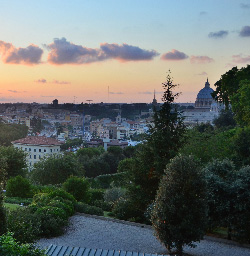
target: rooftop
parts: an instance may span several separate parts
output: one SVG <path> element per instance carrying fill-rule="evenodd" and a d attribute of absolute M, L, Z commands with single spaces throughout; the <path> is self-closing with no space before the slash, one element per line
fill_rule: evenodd
<path fill-rule="evenodd" d="M 63 143 L 57 140 L 58 139 L 42 136 L 28 136 L 28 137 L 13 141 L 12 140 L 12 144 L 22 144 L 39 145 L 60 145 Z"/>

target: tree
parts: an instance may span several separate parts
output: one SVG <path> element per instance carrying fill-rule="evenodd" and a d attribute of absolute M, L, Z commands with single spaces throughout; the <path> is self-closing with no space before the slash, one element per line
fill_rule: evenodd
<path fill-rule="evenodd" d="M 216 118 L 215 118 L 213 122 L 217 129 L 218 128 L 225 128 L 227 129 L 232 128 L 236 126 L 236 123 L 234 119 L 234 115 L 231 109 L 227 109 L 225 110 L 221 110 L 220 115 Z"/>
<path fill-rule="evenodd" d="M 191 156 L 184 156 L 180 155 L 171 160 L 171 161 L 167 166 L 159 187 L 155 201 L 151 217 L 153 226 L 157 237 L 166 247 L 170 251 L 174 248 L 176 248 L 179 255 L 182 255 L 184 245 L 194 247 L 193 242 L 202 239 L 206 229 L 206 197 L 205 180 L 200 168 L 200 163 Z"/>
<path fill-rule="evenodd" d="M 173 81 L 169 73 L 163 86 L 164 91 L 162 99 L 163 103 L 159 110 L 155 110 L 153 125 L 150 126 L 148 135 L 146 137 L 148 141 L 139 147 L 135 157 L 135 161 L 133 167 L 128 172 L 128 199 L 134 207 L 132 208 L 135 210 L 134 214 L 138 221 L 145 221 L 144 213 L 149 205 L 154 200 L 159 183 L 167 163 L 177 154 L 179 149 L 182 144 L 185 131 L 183 120 L 174 103 L 179 94 L 174 92 L 177 86 Z"/>
<path fill-rule="evenodd" d="M 77 177 L 71 176 L 63 183 L 63 186 L 62 186 L 65 191 L 73 195 L 76 200 L 78 201 L 82 201 L 86 203 L 88 203 L 90 199 L 90 195 L 89 191 L 90 185 L 88 181 L 84 178 Z"/>
<path fill-rule="evenodd" d="M 14 177 L 9 179 L 6 186 L 6 196 L 13 197 L 28 198 L 33 196 L 32 190 L 32 186 L 29 180 L 19 175 L 19 176 Z"/>
<path fill-rule="evenodd" d="M 77 176 L 82 176 L 84 172 L 82 167 L 79 164 L 74 154 L 70 153 L 71 154 L 57 155 L 53 155 L 47 158 L 42 159 L 34 165 L 34 167 L 31 173 L 31 178 L 34 182 L 42 185 L 53 184 L 58 184 L 62 183 L 67 180 L 66 179 L 72 175 Z"/>
<path fill-rule="evenodd" d="M 240 125 L 250 124 L 249 118 L 250 98 L 250 91 L 249 87 L 250 83 L 250 65 L 246 65 L 248 66 L 240 69 L 234 67 L 230 70 L 221 76 L 220 80 L 215 83 L 216 89 L 212 95 L 216 100 L 225 104 L 228 109 L 230 103 L 232 105 L 232 109 L 235 114 L 235 118 Z"/>
<path fill-rule="evenodd" d="M 1 236 L 4 232 L 5 234 L 6 228 L 6 219 L 5 212 L 3 206 L 3 200 L 2 189 L 0 185 L 0 234 Z"/>
<path fill-rule="evenodd" d="M 25 175 L 27 171 L 26 157 L 26 153 L 22 150 L 11 146 L 9 147 L 0 147 L 0 155 L 2 159 L 2 162 L 0 158 L 0 170 L 5 170 L 6 174 L 6 179 L 9 179 L 10 177 L 14 177 L 18 175 L 25 176 Z"/>
<path fill-rule="evenodd" d="M 0 122 L 0 145 L 3 146 L 11 146 L 11 142 L 15 140 L 17 140 L 26 137 L 28 132 L 28 127 L 24 125 L 18 124 L 5 124 Z"/>

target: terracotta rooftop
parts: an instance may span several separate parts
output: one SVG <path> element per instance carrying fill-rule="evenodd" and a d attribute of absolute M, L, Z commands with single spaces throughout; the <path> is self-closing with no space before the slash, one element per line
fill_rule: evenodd
<path fill-rule="evenodd" d="M 58 141 L 58 140 L 54 138 L 50 138 L 43 136 L 28 136 L 28 137 L 13 141 L 12 140 L 12 144 L 20 143 L 21 144 L 39 145 L 61 145 L 62 143 Z"/>

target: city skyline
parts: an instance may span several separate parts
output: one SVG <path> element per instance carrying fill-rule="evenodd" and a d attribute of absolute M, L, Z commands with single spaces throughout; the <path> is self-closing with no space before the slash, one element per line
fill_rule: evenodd
<path fill-rule="evenodd" d="M 175 83 L 179 84 L 178 90 L 182 93 L 177 102 L 194 102 L 198 91 L 203 88 L 208 76 L 212 89 L 215 82 L 219 80 L 221 75 L 234 66 L 240 68 L 250 64 L 250 1 L 222 0 L 209 0 L 205 1 L 191 0 L 176 1 L 160 0 L 156 1 L 148 0 L 126 1 L 102 0 L 70 1 L 60 0 L 50 1 L 12 0 L 6 1 L 0 0 L 0 14 L 2 25 L 0 31 L 0 103 L 13 102 L 27 102 L 50 103 L 56 98 L 62 103 L 70 102 L 85 103 L 91 99 L 93 103 L 104 102 L 116 102 L 127 103 L 152 102 L 155 89 L 157 102 L 161 102 L 162 84 L 167 76 L 166 72 L 170 69 Z"/>

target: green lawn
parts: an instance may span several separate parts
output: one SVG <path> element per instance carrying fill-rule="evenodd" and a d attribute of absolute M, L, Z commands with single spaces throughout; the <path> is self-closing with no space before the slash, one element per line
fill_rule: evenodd
<path fill-rule="evenodd" d="M 4 203 L 4 205 L 3 203 L 4 207 L 10 210 L 14 210 L 20 207 L 18 204 L 16 204 Z"/>

